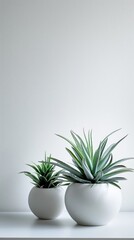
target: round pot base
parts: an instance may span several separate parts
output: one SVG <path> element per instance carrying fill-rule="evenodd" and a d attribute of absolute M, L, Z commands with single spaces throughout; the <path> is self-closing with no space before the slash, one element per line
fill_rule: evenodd
<path fill-rule="evenodd" d="M 66 191 L 65 198 L 65 204 L 68 212 L 73 219 L 80 225 L 90 225 L 94 226 L 105 225 L 111 221 L 118 213 L 120 209 L 121 205 L 122 198 L 121 191 L 120 189 L 110 184 L 86 184 L 74 183 L 70 185 L 69 185 Z"/>
<path fill-rule="evenodd" d="M 64 201 L 63 196 L 63 191 L 61 187 L 51 188 L 41 188 L 33 187 L 30 192 L 29 195 L 28 200 L 29 206 L 34 215 L 41 219 L 47 219 L 45 220 L 53 219 L 59 216 L 63 208 Z"/>

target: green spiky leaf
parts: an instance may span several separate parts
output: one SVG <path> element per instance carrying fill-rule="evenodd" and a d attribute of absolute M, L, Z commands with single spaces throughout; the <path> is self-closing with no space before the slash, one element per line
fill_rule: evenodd
<path fill-rule="evenodd" d="M 120 163 L 130 159 L 134 159 L 134 158 L 124 158 L 113 162 L 113 156 L 112 152 L 118 145 L 120 143 L 125 139 L 127 135 L 123 137 L 116 142 L 107 147 L 109 137 L 121 129 L 117 129 L 106 136 L 100 143 L 97 149 L 94 151 L 92 132 L 93 131 L 89 131 L 87 135 L 83 129 L 83 138 L 73 131 L 69 132 L 71 133 L 72 140 L 66 138 L 60 135 L 57 135 L 69 143 L 72 149 L 66 148 L 66 149 L 72 159 L 73 166 L 70 166 L 70 164 L 66 164 L 65 162 L 55 158 L 52 158 L 53 164 L 58 166 L 63 170 L 62 175 L 62 179 L 68 182 L 67 183 L 71 182 L 90 183 L 95 184 L 93 183 L 98 183 L 98 184 L 106 182 L 112 184 L 117 187 L 121 188 L 117 183 L 121 180 L 125 180 L 125 177 L 119 177 L 116 175 L 128 172 L 132 172 L 134 169 L 128 168 L 124 165 L 121 165 Z"/>
<path fill-rule="evenodd" d="M 56 187 L 62 185 L 62 179 L 60 177 L 62 172 L 61 170 L 56 172 L 55 169 L 55 164 L 54 166 L 51 162 L 51 154 L 48 158 L 45 153 L 45 159 L 40 162 L 38 163 L 40 164 L 34 164 L 36 163 L 30 164 L 26 164 L 34 170 L 34 173 L 33 173 L 26 171 L 20 172 L 23 173 L 31 179 L 32 179 L 32 182 L 36 187 L 41 188 L 49 188 Z"/>

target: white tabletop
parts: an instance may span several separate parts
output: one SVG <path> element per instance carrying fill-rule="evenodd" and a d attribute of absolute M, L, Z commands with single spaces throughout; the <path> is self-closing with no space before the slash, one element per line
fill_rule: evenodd
<path fill-rule="evenodd" d="M 46 239 L 51 238 L 55 239 L 56 238 L 82 238 L 80 239 L 89 238 L 87 239 L 95 238 L 99 238 L 97 239 L 104 238 L 134 238 L 134 212 L 120 212 L 118 216 L 112 222 L 105 226 L 80 226 L 75 223 L 70 217 L 66 211 L 58 218 L 54 220 L 40 220 L 35 217 L 32 213 L 26 212 L 27 213 L 0 213 L 0 238 L 35 238 L 37 239 L 42 238 Z"/>

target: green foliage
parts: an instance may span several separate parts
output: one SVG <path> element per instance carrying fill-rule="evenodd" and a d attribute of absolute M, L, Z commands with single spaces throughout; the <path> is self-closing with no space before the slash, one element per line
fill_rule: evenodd
<path fill-rule="evenodd" d="M 32 179 L 32 182 L 36 187 L 41 188 L 53 188 L 58 186 L 62 184 L 62 180 L 60 178 L 61 170 L 56 172 L 55 171 L 55 164 L 54 166 L 51 162 L 51 156 L 47 157 L 45 153 L 45 160 L 40 162 L 39 164 L 26 164 L 34 170 L 34 171 L 33 175 L 31 172 L 26 171 L 20 172 L 23 173 L 31 179 Z"/>
<path fill-rule="evenodd" d="M 107 147 L 108 137 L 120 129 L 118 129 L 106 136 L 100 143 L 97 149 L 95 151 L 93 145 L 92 131 L 89 131 L 87 135 L 83 129 L 83 139 L 77 134 L 71 130 L 72 141 L 60 135 L 56 135 L 62 138 L 66 141 L 71 145 L 71 149 L 67 148 L 66 149 L 69 154 L 72 158 L 73 166 L 70 165 L 62 161 L 52 157 L 53 163 L 63 169 L 62 173 L 64 181 L 68 184 L 71 182 L 76 183 L 88 183 L 92 184 L 109 183 L 120 188 L 118 181 L 127 179 L 116 175 L 127 172 L 132 172 L 134 169 L 128 168 L 120 163 L 133 158 L 124 158 L 113 162 L 113 156 L 112 152 L 115 148 L 126 136 L 125 136 L 115 143 L 114 143 Z"/>

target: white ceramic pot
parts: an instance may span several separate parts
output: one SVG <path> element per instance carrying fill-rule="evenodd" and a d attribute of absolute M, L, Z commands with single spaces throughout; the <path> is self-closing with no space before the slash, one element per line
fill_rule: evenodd
<path fill-rule="evenodd" d="M 108 223 L 116 216 L 120 209 L 121 205 L 122 198 L 121 191 L 120 189 L 110 184 L 86 184 L 74 183 L 70 185 L 69 185 L 66 191 L 65 196 L 65 204 L 69 214 L 78 224 L 83 225 L 104 225 Z"/>
<path fill-rule="evenodd" d="M 33 187 L 30 192 L 29 195 L 28 200 L 29 206 L 31 210 L 38 218 L 43 219 L 53 219 L 59 216 L 63 208 L 64 202 L 63 190 L 61 187 L 49 188 L 41 188 Z"/>

